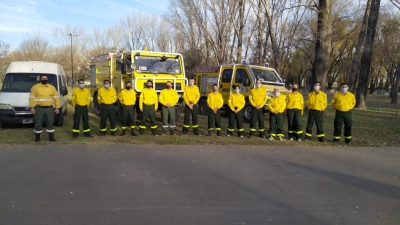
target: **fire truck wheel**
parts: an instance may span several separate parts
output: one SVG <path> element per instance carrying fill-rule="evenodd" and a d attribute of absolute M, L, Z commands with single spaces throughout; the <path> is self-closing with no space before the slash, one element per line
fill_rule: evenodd
<path fill-rule="evenodd" d="M 245 122 L 250 123 L 251 121 L 251 113 L 252 107 L 250 103 L 247 103 L 243 109 L 243 119 Z"/>
<path fill-rule="evenodd" d="M 99 94 L 95 93 L 93 99 L 94 99 L 93 103 L 95 110 L 95 112 L 97 116 L 100 116 L 101 112 L 100 104 L 98 104 L 97 99 L 98 95 Z"/>
<path fill-rule="evenodd" d="M 208 113 L 207 99 L 201 99 L 199 102 L 198 109 L 199 107 L 199 114 L 203 115 L 207 115 Z"/>

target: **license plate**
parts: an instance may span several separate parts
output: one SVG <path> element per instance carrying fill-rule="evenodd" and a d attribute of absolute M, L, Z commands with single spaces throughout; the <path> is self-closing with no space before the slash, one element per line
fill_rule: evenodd
<path fill-rule="evenodd" d="M 23 119 L 22 122 L 22 124 L 29 124 L 33 123 L 33 119 Z"/>

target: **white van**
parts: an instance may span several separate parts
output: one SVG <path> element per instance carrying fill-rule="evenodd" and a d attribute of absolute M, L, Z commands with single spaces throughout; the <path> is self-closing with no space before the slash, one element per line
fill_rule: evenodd
<path fill-rule="evenodd" d="M 31 87 L 39 82 L 40 75 L 45 74 L 48 76 L 49 83 L 53 85 L 57 90 L 60 96 L 60 113 L 55 116 L 54 126 L 63 126 L 64 117 L 67 113 L 67 105 L 68 101 L 67 96 L 68 93 L 66 80 L 63 68 L 61 65 L 55 63 L 36 61 L 17 61 L 11 63 L 8 67 L 4 78 L 2 88 L 0 91 L 0 118 L 1 128 L 5 128 L 9 124 L 30 124 L 34 123 L 33 118 L 35 116 L 30 113 L 29 102 L 29 98 Z"/>

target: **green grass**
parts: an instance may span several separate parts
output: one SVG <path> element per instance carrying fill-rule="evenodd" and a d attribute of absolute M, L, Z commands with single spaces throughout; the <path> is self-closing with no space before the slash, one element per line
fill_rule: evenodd
<path fill-rule="evenodd" d="M 200 132 L 202 136 L 198 137 L 191 134 L 184 136 L 180 135 L 182 129 L 183 113 L 177 122 L 176 136 L 162 135 L 155 137 L 151 135 L 150 129 L 147 130 L 145 136 L 135 137 L 128 135 L 121 137 L 120 136 L 114 137 L 108 134 L 106 137 L 100 137 L 98 132 L 99 122 L 99 117 L 94 114 L 94 110 L 90 108 L 90 125 L 94 138 L 86 138 L 81 134 L 77 140 L 73 140 L 71 131 L 73 122 L 72 118 L 73 108 L 70 104 L 68 107 L 68 116 L 65 116 L 64 127 L 56 127 L 56 132 L 55 136 L 58 141 L 57 144 L 108 144 L 112 143 L 125 144 L 149 144 L 172 145 L 259 145 L 282 146 L 342 146 L 344 143 L 343 137 L 340 143 L 334 143 L 331 141 L 333 132 L 333 121 L 335 113 L 333 109 L 329 106 L 325 114 L 324 123 L 324 129 L 326 136 L 327 143 L 319 143 L 314 136 L 312 141 L 302 142 L 296 142 L 285 139 L 282 141 L 272 141 L 255 137 L 250 139 L 246 138 L 232 137 L 226 137 L 226 128 L 228 124 L 227 116 L 223 116 L 222 120 L 224 136 L 217 137 L 215 133 L 212 137 L 205 136 L 207 133 L 207 116 L 199 116 Z M 400 117 L 394 113 L 400 110 L 400 105 L 391 105 L 389 96 L 382 96 L 370 95 L 367 99 L 367 106 L 370 106 L 369 110 L 362 111 L 358 110 L 354 110 L 353 117 L 353 139 L 352 146 L 400 146 Z M 49 144 L 46 133 L 42 133 L 42 140 L 40 144 L 34 143 L 33 126 L 15 126 L 10 128 L 0 129 L 0 143 L 7 145 L 44 145 Z M 157 113 L 158 129 L 161 133 L 161 118 L 159 113 Z M 305 128 L 307 117 L 307 112 L 303 117 L 303 131 Z M 246 133 L 249 129 L 249 124 L 244 123 Z M 268 129 L 268 118 L 266 115 L 265 120 L 265 125 Z M 381 107 L 381 113 L 378 112 L 379 107 Z M 316 130 L 314 126 L 314 135 Z M 120 127 L 118 126 L 119 131 L 121 131 Z M 287 124 L 285 120 L 285 128 Z"/>

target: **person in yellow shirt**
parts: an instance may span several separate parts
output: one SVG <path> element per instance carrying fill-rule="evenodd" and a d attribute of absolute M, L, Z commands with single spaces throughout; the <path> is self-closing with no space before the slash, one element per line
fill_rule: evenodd
<path fill-rule="evenodd" d="M 97 100 L 101 107 L 100 118 L 100 128 L 99 126 L 100 134 L 101 136 L 105 136 L 107 132 L 107 129 L 106 124 L 107 118 L 109 118 L 111 135 L 113 136 L 117 136 L 116 119 L 116 112 L 114 104 L 115 104 L 117 100 L 117 96 L 116 91 L 113 87 L 110 87 L 110 81 L 108 80 L 104 80 L 103 82 L 104 86 L 98 90 L 98 95 Z"/>
<path fill-rule="evenodd" d="M 228 101 L 228 105 L 230 110 L 229 115 L 229 124 L 227 130 L 228 136 L 232 136 L 235 129 L 235 121 L 236 123 L 237 133 L 239 137 L 243 137 L 243 130 L 244 132 L 243 123 L 243 109 L 245 105 L 245 100 L 244 96 L 240 92 L 240 87 L 239 85 L 235 86 L 235 84 L 233 87 L 234 91 L 230 96 L 229 100 Z"/>
<path fill-rule="evenodd" d="M 166 134 L 167 131 L 170 130 L 170 135 L 174 135 L 174 131 L 176 126 L 175 123 L 175 106 L 178 102 L 179 100 L 179 96 L 177 92 L 177 91 L 172 88 L 172 84 L 169 80 L 166 84 L 166 89 L 162 90 L 159 97 L 159 101 L 162 105 L 162 118 L 163 124 L 162 126 L 163 130 L 163 134 Z"/>
<path fill-rule="evenodd" d="M 272 140 L 275 138 L 281 141 L 284 136 L 283 131 L 284 116 L 284 112 L 286 108 L 286 103 L 285 98 L 284 96 L 280 94 L 280 90 L 278 89 L 274 89 L 274 95 L 270 100 L 269 105 L 268 103 L 269 113 L 269 122 L 270 126 L 269 131 L 269 139 Z"/>
<path fill-rule="evenodd" d="M 143 113 L 142 115 L 141 122 L 139 128 L 139 135 L 143 135 L 146 129 L 146 121 L 148 117 L 150 117 L 151 123 L 151 131 L 153 135 L 157 136 L 157 134 L 156 114 L 155 114 L 158 108 L 158 97 L 156 92 L 153 88 L 153 84 L 152 80 L 147 80 L 146 88 L 143 89 L 140 95 L 139 107 L 141 112 Z"/>
<path fill-rule="evenodd" d="M 194 135 L 200 136 L 199 130 L 198 117 L 198 102 L 200 98 L 200 93 L 198 87 L 194 85 L 194 78 L 189 78 L 189 85 L 184 88 L 184 93 L 183 97 L 185 104 L 185 111 L 182 135 L 187 135 L 190 127 L 190 118 L 192 115 L 192 123 L 193 131 Z"/>
<path fill-rule="evenodd" d="M 254 134 L 256 131 L 256 126 L 258 121 L 259 133 L 260 138 L 265 138 L 264 119 L 263 108 L 267 101 L 267 94 L 266 90 L 262 85 L 262 81 L 258 79 L 256 82 L 256 86 L 255 88 L 251 90 L 249 97 L 250 104 L 252 105 L 251 118 L 250 130 L 249 135 L 248 137 L 251 138 Z"/>
<path fill-rule="evenodd" d="M 344 136 L 346 144 L 350 144 L 352 139 L 352 131 L 351 133 L 352 125 L 352 110 L 356 104 L 356 100 L 354 94 L 348 92 L 348 83 L 341 83 L 341 92 L 336 93 L 332 99 L 331 104 L 336 111 L 334 122 L 334 128 L 333 141 L 336 142 L 340 141 L 341 133 L 341 129 L 344 122 Z"/>
<path fill-rule="evenodd" d="M 288 132 L 289 140 L 294 140 L 301 141 L 301 140 L 303 133 L 301 123 L 301 116 L 303 115 L 304 107 L 304 100 L 303 95 L 299 92 L 298 91 L 298 85 L 293 83 L 292 92 L 287 94 L 286 101 L 286 105 L 287 109 L 286 109 L 288 124 Z"/>
<path fill-rule="evenodd" d="M 75 109 L 75 111 L 73 115 L 74 122 L 72 130 L 73 135 L 73 139 L 77 139 L 79 135 L 80 131 L 79 124 L 80 126 L 80 120 L 82 117 L 83 127 L 83 132 L 86 137 L 93 137 L 91 134 L 89 124 L 89 120 L 88 107 L 90 106 L 91 98 L 92 100 L 90 93 L 87 89 L 84 88 L 84 82 L 83 78 L 78 80 L 78 85 L 79 87 L 74 89 L 71 100 L 72 105 Z"/>
<path fill-rule="evenodd" d="M 40 75 L 40 83 L 33 85 L 30 92 L 29 100 L 30 112 L 34 115 L 35 129 L 34 127 L 35 138 L 35 142 L 40 142 L 40 136 L 42 132 L 43 127 L 43 123 L 46 123 L 46 131 L 49 135 L 49 139 L 51 142 L 55 142 L 54 133 L 55 132 L 53 124 L 54 122 L 54 114 L 59 114 L 60 102 L 59 94 L 54 86 L 48 83 L 48 79 L 47 75 Z"/>
<path fill-rule="evenodd" d="M 325 135 L 323 129 L 323 115 L 325 110 L 327 106 L 327 94 L 320 90 L 321 86 L 321 83 L 317 81 L 314 85 L 314 91 L 313 91 L 309 93 L 307 98 L 308 116 L 305 140 L 310 140 L 312 136 L 312 130 L 314 122 L 315 122 L 317 129 L 317 135 L 318 139 L 320 142 L 324 142 L 324 139 Z"/>
<path fill-rule="evenodd" d="M 223 105 L 224 102 L 222 96 L 218 91 L 218 87 L 217 84 L 213 84 L 212 89 L 213 87 L 213 92 L 209 93 L 207 100 L 207 104 L 209 108 L 208 113 L 208 136 L 212 136 L 212 130 L 214 130 L 214 126 L 217 132 L 217 136 L 221 136 L 221 122 L 220 109 Z"/>
<path fill-rule="evenodd" d="M 132 88 L 132 86 L 131 81 L 126 81 L 125 84 L 125 89 L 122 90 L 118 96 L 119 101 L 122 109 L 122 114 L 121 127 L 122 131 L 121 136 L 127 135 L 126 134 L 127 125 L 128 126 L 130 126 L 132 136 L 136 136 L 134 129 L 135 129 L 135 109 L 136 97 L 136 93 Z"/>

